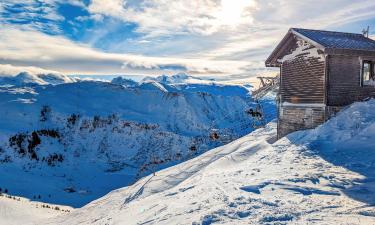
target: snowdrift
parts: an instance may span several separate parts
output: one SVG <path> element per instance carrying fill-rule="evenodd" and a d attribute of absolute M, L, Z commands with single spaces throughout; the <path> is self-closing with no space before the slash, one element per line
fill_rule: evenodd
<path fill-rule="evenodd" d="M 197 224 L 223 223 L 228 224 L 375 224 L 375 143 L 372 139 L 375 135 L 375 99 L 365 102 L 353 104 L 326 123 L 315 129 L 297 132 L 275 142 L 276 130 L 276 123 L 271 123 L 266 127 L 221 147 L 209 151 L 193 159 L 143 178 L 131 186 L 116 190 L 76 211 L 44 222 L 48 224 Z"/>

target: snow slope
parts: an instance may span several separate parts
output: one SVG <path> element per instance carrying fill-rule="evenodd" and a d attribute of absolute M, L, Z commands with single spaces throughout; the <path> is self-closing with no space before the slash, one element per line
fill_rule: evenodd
<path fill-rule="evenodd" d="M 41 195 L 42 201 L 58 204 L 80 207 L 106 194 L 112 190 L 132 184 L 140 178 L 157 170 L 171 166 L 201 154 L 210 149 L 227 143 L 252 131 L 252 121 L 245 111 L 250 107 L 256 107 L 247 89 L 241 86 L 223 85 L 213 83 L 193 84 L 188 83 L 168 84 L 152 81 L 137 83 L 122 79 L 117 79 L 112 82 L 84 81 L 51 85 L 44 79 L 47 84 L 24 85 L 24 82 L 0 82 L 0 187 L 8 189 L 10 193 L 32 199 L 36 195 Z M 266 120 L 272 120 L 275 116 L 274 100 L 266 100 L 264 105 L 267 116 Z M 218 133 L 217 137 L 212 138 L 212 132 Z"/>
<path fill-rule="evenodd" d="M 50 218 L 58 215 L 65 214 L 73 210 L 71 207 L 62 206 L 58 205 L 54 205 L 46 204 L 41 202 L 31 201 L 27 199 L 15 196 L 11 196 L 6 194 L 0 194 L 0 225 L 16 225 L 21 224 L 25 225 L 28 224 L 33 224 L 40 220 Z"/>
<path fill-rule="evenodd" d="M 274 143 L 277 129 L 275 123 L 271 123 L 266 127 L 221 147 L 211 150 L 193 159 L 143 178 L 131 186 L 116 190 L 67 215 L 57 217 L 43 222 L 47 224 L 207 224 L 215 223 L 226 224 L 375 224 L 375 143 L 372 139 L 375 135 L 375 100 L 361 103 L 356 103 L 316 129 L 296 132 Z"/>

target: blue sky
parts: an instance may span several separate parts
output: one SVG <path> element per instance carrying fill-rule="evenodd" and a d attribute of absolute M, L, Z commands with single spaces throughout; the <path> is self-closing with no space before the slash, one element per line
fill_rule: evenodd
<path fill-rule="evenodd" d="M 22 0 L 1 0 L 0 5 L 0 74 L 13 73 L 24 70 L 70 74 L 92 74 L 96 75 L 111 74 L 157 75 L 184 72 L 199 76 L 246 77 L 271 72 L 264 67 L 264 60 L 290 27 L 334 30 L 359 33 L 367 24 L 375 31 L 375 1 L 327 0 L 271 0 L 267 1 L 255 0 L 107 0 Z"/>

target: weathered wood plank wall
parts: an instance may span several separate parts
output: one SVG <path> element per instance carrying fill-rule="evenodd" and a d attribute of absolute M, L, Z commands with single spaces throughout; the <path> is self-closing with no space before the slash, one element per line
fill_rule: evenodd
<path fill-rule="evenodd" d="M 329 55 L 328 58 L 328 70 L 327 101 L 327 106 L 344 106 L 352 103 L 356 101 L 360 101 L 368 97 L 375 97 L 375 86 L 361 86 L 361 71 L 362 67 L 359 55 L 358 56 Z M 375 61 L 375 58 L 372 59 Z"/>
<path fill-rule="evenodd" d="M 283 62 L 281 66 L 281 81 L 280 88 L 281 102 L 288 102 L 297 104 L 300 103 L 305 103 L 309 104 L 314 103 L 325 104 L 325 60 L 321 60 L 315 57 L 304 54 L 300 54 L 302 55 L 297 55 L 294 59 Z"/>
<path fill-rule="evenodd" d="M 324 105 L 326 101 L 325 98 L 326 94 L 325 83 L 325 73 L 326 65 L 322 51 L 319 58 L 314 55 L 310 55 L 309 50 L 317 51 L 314 46 L 302 49 L 308 50 L 301 52 L 295 50 L 299 47 L 297 43 L 298 39 L 294 38 L 294 43 L 290 44 L 289 48 L 293 51 L 299 52 L 294 57 L 282 62 L 281 67 L 280 101 L 281 105 L 279 110 L 278 123 L 278 137 L 282 137 L 292 132 L 299 130 L 312 128 L 324 122 L 325 118 L 325 106 L 317 107 L 289 106 L 282 105 L 286 102 L 296 104 L 319 104 Z"/>

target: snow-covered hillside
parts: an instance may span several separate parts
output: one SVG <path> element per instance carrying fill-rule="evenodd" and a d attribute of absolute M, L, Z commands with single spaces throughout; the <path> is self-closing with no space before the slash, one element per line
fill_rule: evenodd
<path fill-rule="evenodd" d="M 51 224 L 208 224 L 214 223 L 227 224 L 375 224 L 375 143 L 373 139 L 375 135 L 375 99 L 368 102 L 355 103 L 322 126 L 312 130 L 296 132 L 274 143 L 277 129 L 275 123 L 271 123 L 266 127 L 221 147 L 209 151 L 200 156 L 170 168 L 157 172 L 155 176 L 149 175 L 131 186 L 116 190 L 101 198 L 67 215 L 54 218 L 42 223 Z"/>
<path fill-rule="evenodd" d="M 41 220 L 53 217 L 59 215 L 68 213 L 74 210 L 70 207 L 58 205 L 53 205 L 40 202 L 32 201 L 21 197 L 4 194 L 0 194 L 0 225 L 21 225 L 34 224 Z"/>
<path fill-rule="evenodd" d="M 42 201 L 79 207 L 117 188 L 126 186 L 155 170 L 168 167 L 199 155 L 212 148 L 225 144 L 254 130 L 253 121 L 245 110 L 256 106 L 247 89 L 241 86 L 223 85 L 211 82 L 193 83 L 183 81 L 184 77 L 179 75 L 178 83 L 149 80 L 138 83 L 120 78 L 115 79 L 111 82 L 69 80 L 59 83 L 47 76 L 29 76 L 24 74 L 0 81 L 0 187 L 8 189 L 10 193 L 32 199 L 40 194 Z M 272 98 L 263 102 L 267 122 L 275 117 L 275 106 Z M 34 79 L 42 79 L 36 83 Z"/>

